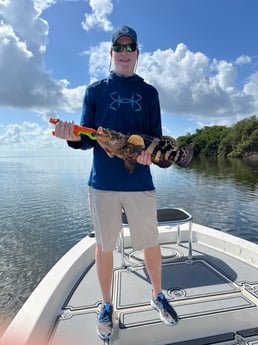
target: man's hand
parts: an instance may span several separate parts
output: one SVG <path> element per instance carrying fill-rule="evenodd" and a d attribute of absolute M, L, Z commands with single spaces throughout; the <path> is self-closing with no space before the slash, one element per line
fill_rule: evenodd
<path fill-rule="evenodd" d="M 151 165 L 152 161 L 151 160 L 151 154 L 147 151 L 142 151 L 140 155 L 137 157 L 137 161 L 139 164 L 146 165 Z"/>
<path fill-rule="evenodd" d="M 74 123 L 73 122 L 63 121 L 59 120 L 56 124 L 55 129 L 55 136 L 62 139 L 70 141 L 81 141 L 81 137 L 73 133 L 73 127 Z"/>

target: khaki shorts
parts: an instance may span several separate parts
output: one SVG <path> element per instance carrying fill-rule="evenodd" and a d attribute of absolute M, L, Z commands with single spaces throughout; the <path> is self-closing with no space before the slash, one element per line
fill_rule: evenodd
<path fill-rule="evenodd" d="M 91 187 L 89 187 L 89 199 L 91 211 L 91 216 L 97 244 L 100 245 L 103 251 L 113 251 L 116 247 L 117 239 L 122 227 L 122 208 L 126 213 L 131 236 L 132 244 L 134 250 L 138 250 L 153 246 L 158 244 L 158 239 L 156 197 L 155 191 L 135 192 L 118 192 L 98 190 Z"/>

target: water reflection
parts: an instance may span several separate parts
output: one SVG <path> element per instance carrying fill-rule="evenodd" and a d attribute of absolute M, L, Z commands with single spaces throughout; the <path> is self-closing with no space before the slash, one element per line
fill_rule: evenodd
<path fill-rule="evenodd" d="M 158 203 L 158 207 L 179 207 L 184 208 L 193 215 L 195 222 L 221 230 L 251 241 L 258 244 L 258 217 L 257 213 L 258 209 L 258 163 L 238 160 L 238 159 L 227 160 L 221 159 L 211 159 L 201 158 L 194 160 L 188 169 L 180 169 L 175 166 L 165 171 L 155 168 L 153 170 L 154 178 L 157 189 Z"/>
<path fill-rule="evenodd" d="M 244 184 L 254 188 L 258 185 L 258 161 L 243 160 L 237 159 L 211 158 L 201 157 L 193 160 L 191 164 L 191 168 L 197 173 L 206 176 L 213 176 L 217 178 L 230 179 L 241 184 Z"/>

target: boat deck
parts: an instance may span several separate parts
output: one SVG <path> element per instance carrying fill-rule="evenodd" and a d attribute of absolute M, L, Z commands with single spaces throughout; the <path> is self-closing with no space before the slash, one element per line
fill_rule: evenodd
<path fill-rule="evenodd" d="M 177 245 L 177 233 L 174 226 L 160 226 L 161 249 L 163 262 L 162 267 L 162 281 L 163 291 L 179 315 L 180 321 L 176 326 L 167 326 L 162 324 L 156 311 L 150 307 L 151 285 L 143 261 L 142 251 L 134 252 L 130 246 L 130 239 L 125 228 L 125 266 L 121 257 L 121 253 L 118 249 L 114 254 L 114 260 L 115 266 L 113 274 L 112 290 L 114 307 L 114 334 L 109 344 L 138 345 L 196 345 L 219 344 L 223 345 L 238 344 L 258 345 L 258 275 L 257 262 L 252 264 L 252 258 L 243 257 L 244 253 L 232 251 L 232 255 L 228 255 L 230 244 L 223 248 L 223 240 L 214 238 L 212 242 L 206 243 L 202 235 L 193 237 L 192 254 L 192 261 L 188 257 L 188 225 L 183 225 L 181 230 L 182 234 L 182 243 Z M 101 304 L 101 293 L 98 285 L 96 270 L 93 259 L 65 302 L 63 306 L 62 314 L 58 316 L 55 326 L 51 334 L 49 345 L 67 344 L 72 345 L 88 345 L 103 344 L 96 334 L 96 317 Z M 196 229 L 199 225 L 193 224 Z"/>

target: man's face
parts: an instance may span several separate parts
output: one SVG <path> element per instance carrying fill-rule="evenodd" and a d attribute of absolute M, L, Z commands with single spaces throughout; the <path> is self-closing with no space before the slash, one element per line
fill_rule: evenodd
<path fill-rule="evenodd" d="M 114 68 L 114 70 L 116 73 L 126 77 L 132 76 L 134 74 L 134 70 L 136 62 L 138 55 L 138 48 L 134 51 L 127 51 L 125 46 L 121 52 L 115 52 L 112 48 L 110 53 L 113 60 Z M 132 39 L 130 37 L 126 36 L 121 36 L 115 43 L 115 45 L 123 45 L 132 44 L 134 43 Z"/>

